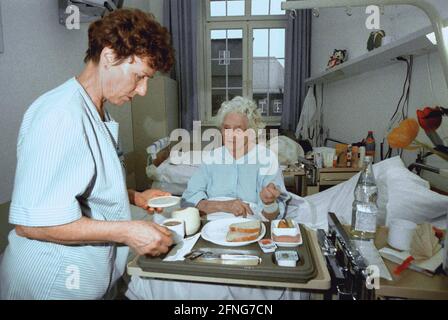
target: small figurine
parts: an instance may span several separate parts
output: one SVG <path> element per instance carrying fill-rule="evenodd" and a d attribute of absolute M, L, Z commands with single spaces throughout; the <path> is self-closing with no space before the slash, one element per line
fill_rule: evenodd
<path fill-rule="evenodd" d="M 327 65 L 327 69 L 330 69 L 340 64 L 341 64 L 347 60 L 348 56 L 347 50 L 345 50 L 335 49 L 333 53 L 330 57 L 329 61 Z"/>

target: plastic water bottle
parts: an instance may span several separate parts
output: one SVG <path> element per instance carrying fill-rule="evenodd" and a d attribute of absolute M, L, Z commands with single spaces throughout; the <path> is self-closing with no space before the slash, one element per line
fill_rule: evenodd
<path fill-rule="evenodd" d="M 372 166 L 372 156 L 366 156 L 363 165 L 363 169 L 356 185 L 354 193 L 354 200 L 352 208 L 352 214 L 351 233 L 354 238 L 367 240 L 375 238 L 378 210 L 377 202 L 378 192 Z"/>

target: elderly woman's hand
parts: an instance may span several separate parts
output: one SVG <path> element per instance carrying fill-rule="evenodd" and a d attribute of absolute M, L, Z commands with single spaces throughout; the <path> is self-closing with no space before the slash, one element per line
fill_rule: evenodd
<path fill-rule="evenodd" d="M 232 213 L 236 216 L 241 216 L 245 217 L 248 215 L 253 215 L 253 213 L 249 205 L 249 204 L 246 203 L 238 199 L 234 200 L 226 201 L 226 212 Z"/>
<path fill-rule="evenodd" d="M 161 208 L 152 208 L 148 206 L 148 201 L 153 198 L 163 196 L 168 196 L 172 195 L 168 192 L 163 191 L 155 189 L 148 189 L 147 191 L 141 192 L 133 191 L 132 195 L 133 199 L 132 203 L 141 208 L 148 211 L 150 213 L 158 212 L 162 212 L 164 210 Z"/>
<path fill-rule="evenodd" d="M 260 197 L 263 203 L 266 204 L 271 204 L 275 202 L 280 195 L 282 193 L 278 189 L 273 183 L 269 183 L 266 187 L 264 187 L 260 193 Z"/>
<path fill-rule="evenodd" d="M 165 227 L 158 225 L 158 224 L 146 221 L 130 221 L 125 233 L 126 235 L 123 242 L 135 251 L 139 255 L 147 255 L 156 256 L 168 252 L 169 248 L 173 243 L 171 231 Z"/>

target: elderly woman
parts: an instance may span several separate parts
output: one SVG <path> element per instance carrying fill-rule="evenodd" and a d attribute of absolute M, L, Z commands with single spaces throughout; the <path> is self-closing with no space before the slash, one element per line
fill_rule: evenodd
<path fill-rule="evenodd" d="M 232 213 L 236 216 L 245 216 L 255 214 L 248 203 L 256 204 L 256 213 L 261 213 L 261 219 L 271 220 L 284 215 L 286 204 L 288 198 L 276 155 L 271 151 L 260 144 L 256 144 L 256 139 L 259 130 L 264 128 L 261 116 L 254 102 L 248 99 L 236 96 L 233 100 L 224 103 L 218 112 L 217 117 L 223 140 L 223 146 L 213 151 L 212 155 L 207 155 L 203 162 L 205 163 L 191 179 L 186 190 L 183 195 L 183 199 L 199 209 L 201 213 L 205 215 L 217 212 L 227 212 Z M 221 201 L 210 200 L 219 197 L 228 197 L 235 200 Z"/>
<path fill-rule="evenodd" d="M 174 59 L 168 32 L 158 24 L 152 16 L 137 10 L 118 10 L 93 23 L 89 29 L 89 44 L 85 60 L 86 66 L 79 76 L 73 78 L 37 99 L 26 112 L 19 134 L 17 151 L 18 161 L 9 220 L 16 227 L 9 235 L 9 243 L 0 264 L 0 299 L 101 299 L 124 272 L 129 246 L 139 254 L 158 255 L 167 251 L 172 242 L 171 234 L 168 229 L 147 221 L 130 221 L 130 203 L 152 211 L 146 204 L 148 199 L 166 193 L 156 190 L 148 190 L 142 193 L 126 189 L 124 171 L 118 155 L 118 124 L 112 120 L 105 108 L 106 101 L 121 106 L 137 95 L 145 96 L 147 89 L 147 80 L 159 70 L 165 72 L 171 68 Z"/>
<path fill-rule="evenodd" d="M 227 212 L 239 216 L 249 216 L 255 214 L 258 219 L 271 219 L 282 217 L 285 213 L 285 208 L 288 197 L 275 154 L 261 145 L 255 144 L 254 135 L 246 132 L 263 128 L 260 114 L 254 102 L 246 98 L 236 97 L 232 101 L 223 103 L 218 115 L 224 146 L 213 150 L 210 155 L 206 156 L 200 169 L 193 175 L 183 196 L 184 200 L 197 207 L 203 215 L 211 214 L 215 212 Z M 126 296 L 132 299 L 211 299 L 215 300 L 232 299 L 301 299 L 303 294 L 293 290 L 221 285 L 148 279 L 132 277 Z M 224 201 L 211 200 L 217 197 L 230 197 L 235 199 Z M 254 203 L 252 209 L 248 203 Z"/>

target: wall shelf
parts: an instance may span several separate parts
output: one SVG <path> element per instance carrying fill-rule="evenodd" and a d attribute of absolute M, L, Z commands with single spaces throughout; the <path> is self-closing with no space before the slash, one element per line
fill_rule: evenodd
<path fill-rule="evenodd" d="M 437 51 L 437 45 L 435 45 L 425 36 L 433 31 L 432 27 L 430 26 L 410 34 L 393 42 L 373 50 L 365 54 L 347 61 L 340 65 L 311 77 L 305 80 L 306 85 L 312 85 L 332 82 L 357 75 L 383 67 L 399 62 L 396 57 L 412 55 L 417 56 Z"/>

